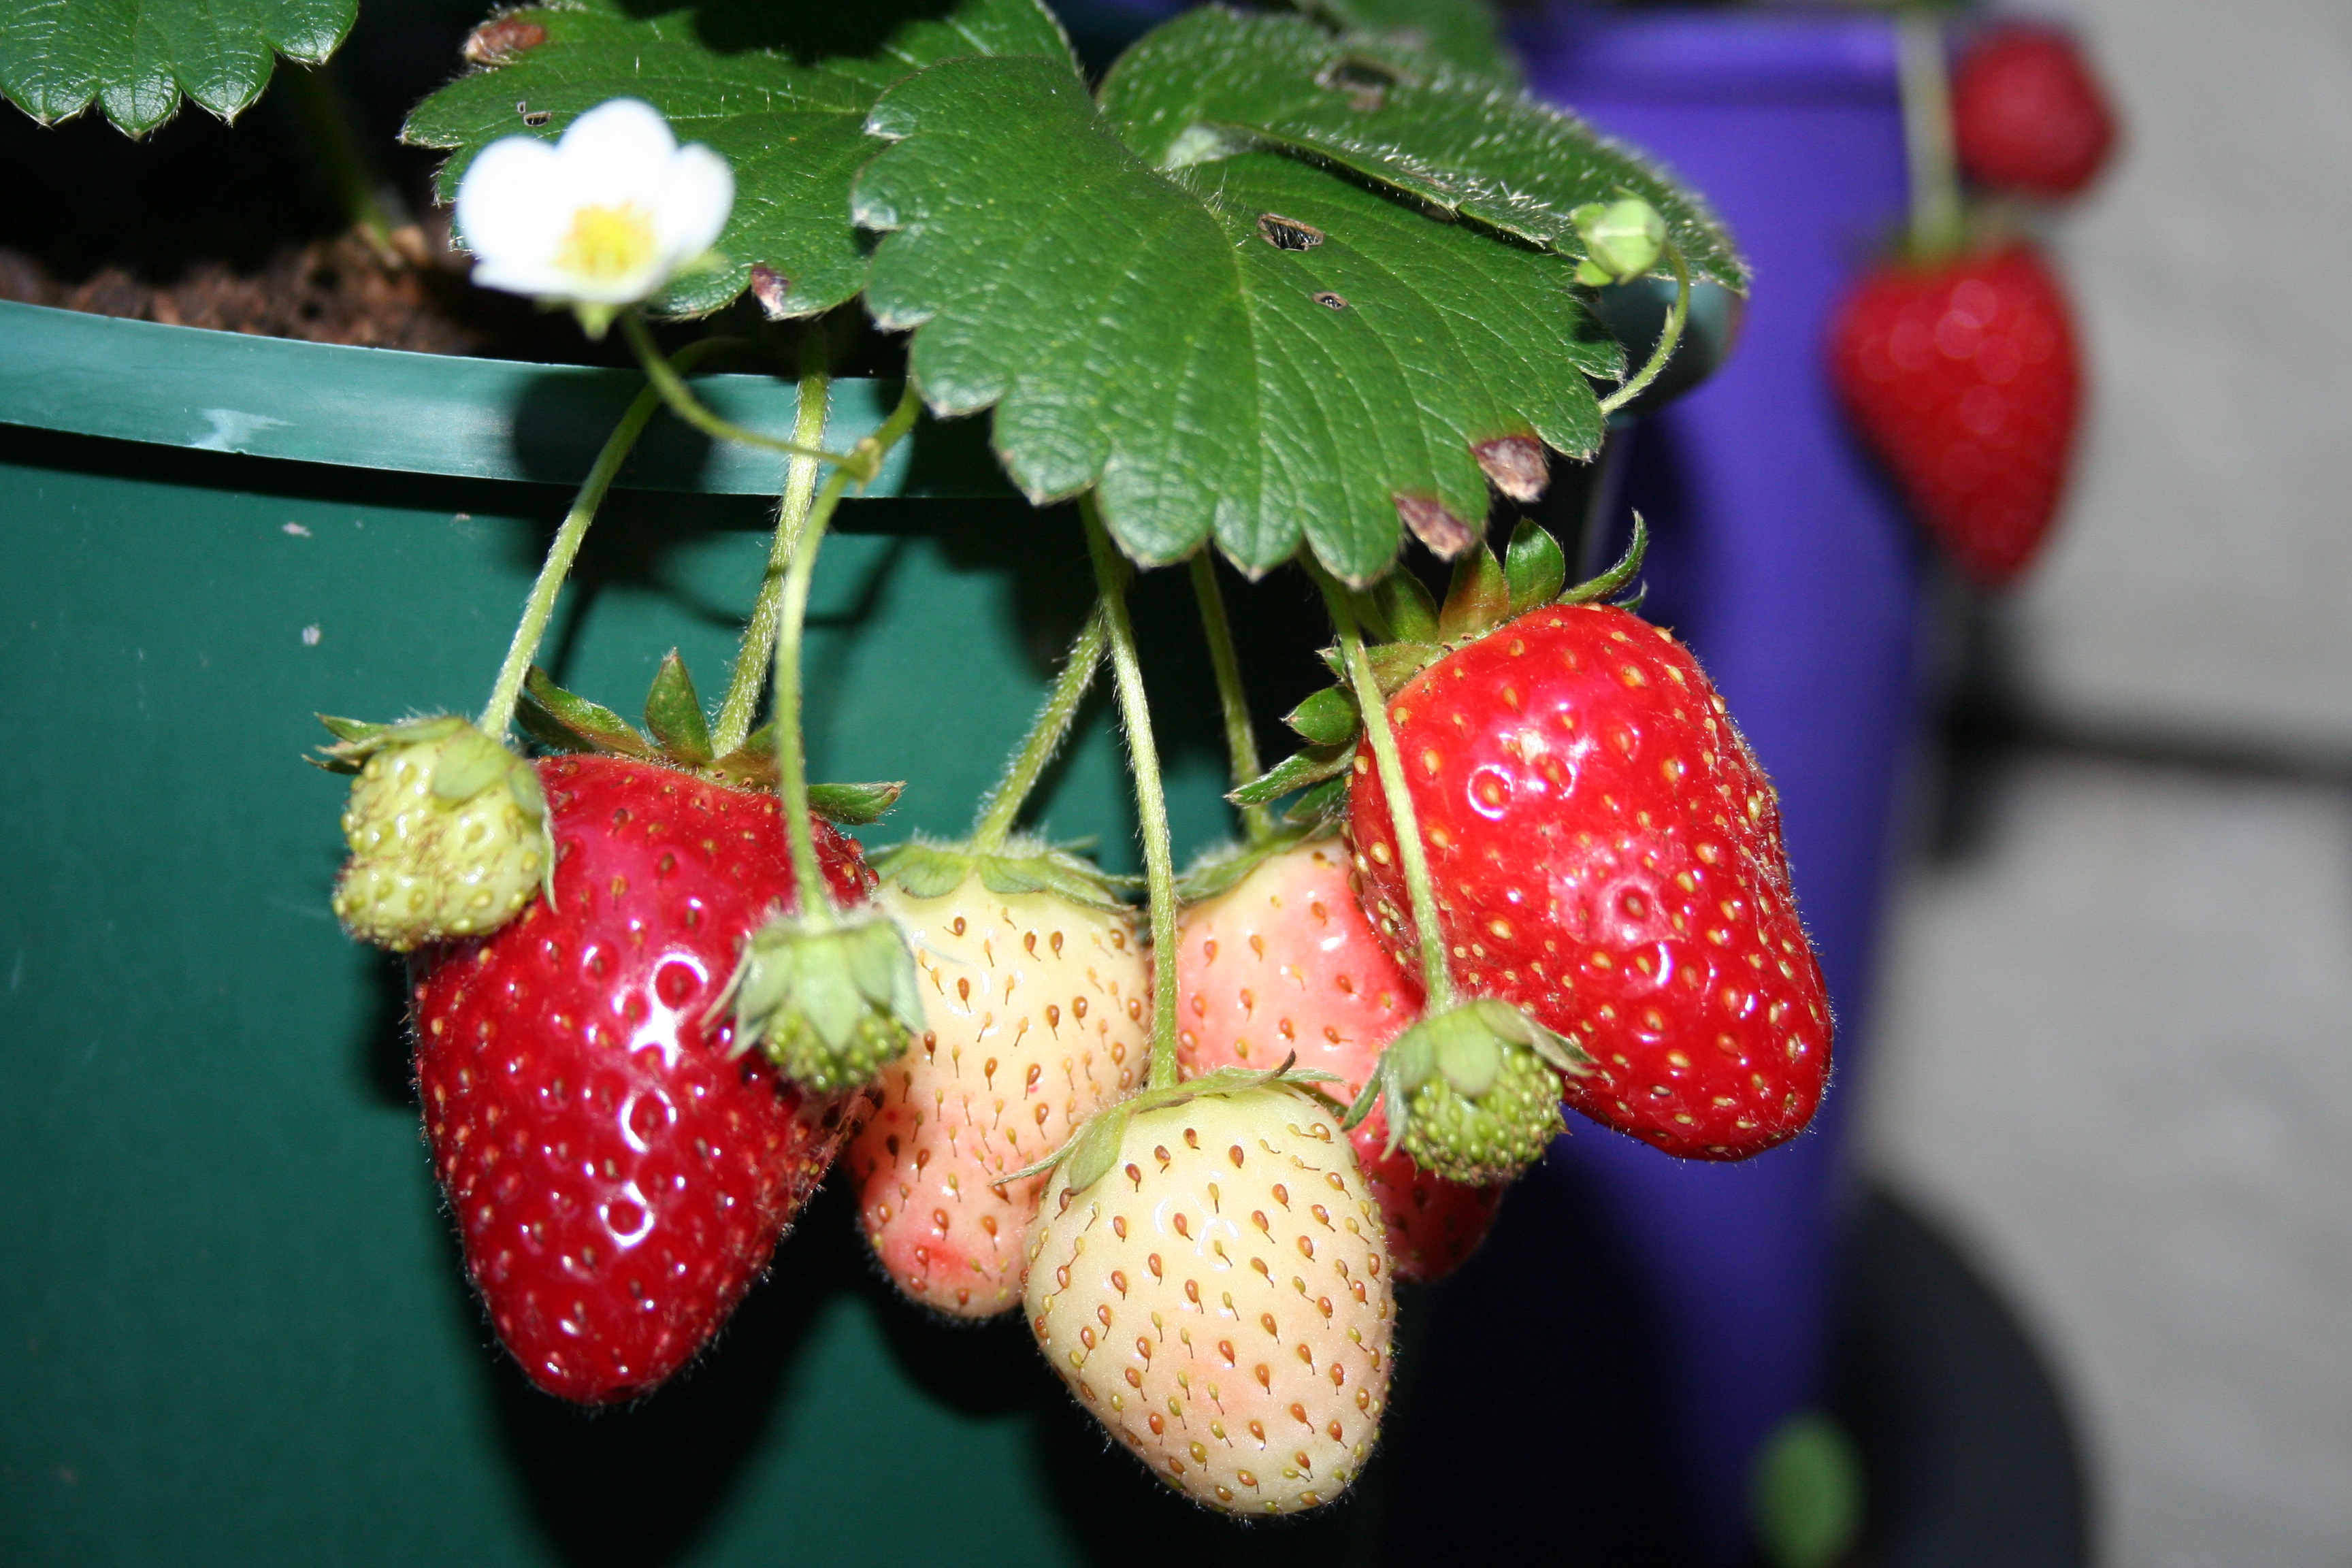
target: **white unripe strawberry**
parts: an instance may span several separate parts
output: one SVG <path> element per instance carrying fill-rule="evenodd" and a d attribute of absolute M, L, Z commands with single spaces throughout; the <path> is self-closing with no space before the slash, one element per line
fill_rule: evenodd
<path fill-rule="evenodd" d="M 1090 1122 L 1055 1173 L 1031 1235 L 1025 1311 L 1041 1350 L 1085 1406 L 1162 1479 L 1212 1508 L 1236 1513 L 1291 1513 L 1333 1500 L 1356 1479 L 1372 1450 L 1389 1392 L 1393 1309 L 1383 1224 L 1336 1112 L 1323 1100 L 1274 1074 L 1226 1071 L 1167 1090 L 1150 1090 Z"/>
<path fill-rule="evenodd" d="M 910 1050 L 883 1070 L 872 1089 L 879 1103 L 845 1152 L 866 1235 L 885 1269 L 906 1295 L 947 1315 L 990 1317 L 1019 1305 L 1026 1266 L 1025 1236 L 1047 1177 L 1005 1178 L 1054 1152 L 1093 1114 L 1142 1082 L 1147 1057 L 1149 971 L 1127 912 L 1082 903 L 1055 892 L 991 893 L 974 873 L 938 897 L 913 896 L 887 875 L 877 900 L 909 936 L 924 1022 Z"/>

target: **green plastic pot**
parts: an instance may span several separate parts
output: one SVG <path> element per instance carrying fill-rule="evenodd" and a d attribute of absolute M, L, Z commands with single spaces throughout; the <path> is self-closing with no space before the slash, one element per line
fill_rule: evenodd
<path fill-rule="evenodd" d="M 1237 1531 L 1169 1497 L 1075 1408 L 1013 1321 L 961 1330 L 928 1322 L 878 1280 L 838 1189 L 814 1202 L 712 1354 L 640 1407 L 587 1416 L 530 1390 L 498 1347 L 467 1288 L 418 1133 L 397 966 L 344 939 L 327 911 L 342 782 L 302 765 L 320 710 L 370 717 L 481 703 L 546 539 L 635 375 L 289 343 L 0 304 L 0 1563 L 886 1563 L 943 1554 L 960 1564 L 1357 1560 L 1376 1533 L 1377 1496 L 1302 1527 Z M 1090 597 L 1075 520 L 1026 510 L 996 480 L 974 425 L 923 428 L 827 548 L 812 622 L 808 730 L 819 777 L 908 780 L 904 805 L 876 837 L 961 830 Z M 664 416 L 600 520 L 542 656 L 572 687 L 630 710 L 674 644 L 714 700 L 762 567 L 778 461 L 748 449 L 714 450 Z M 1226 832 L 1217 716 L 1180 573 L 1140 585 L 1180 854 Z M 1124 763 L 1101 694 L 1043 808 L 1057 836 L 1097 836 L 1114 869 L 1135 863 Z M 788 381 L 708 377 L 703 393 L 732 418 L 781 432 L 793 416 Z M 897 389 L 848 382 L 837 387 L 836 447 L 874 426 Z"/>

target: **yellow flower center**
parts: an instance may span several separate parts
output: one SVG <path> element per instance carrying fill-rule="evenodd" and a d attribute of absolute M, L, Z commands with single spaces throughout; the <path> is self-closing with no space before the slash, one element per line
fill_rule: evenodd
<path fill-rule="evenodd" d="M 579 208 L 555 258 L 560 268 L 587 280 L 606 281 L 622 278 L 646 266 L 653 258 L 657 246 L 651 216 L 633 203 L 616 206 L 589 205 Z"/>

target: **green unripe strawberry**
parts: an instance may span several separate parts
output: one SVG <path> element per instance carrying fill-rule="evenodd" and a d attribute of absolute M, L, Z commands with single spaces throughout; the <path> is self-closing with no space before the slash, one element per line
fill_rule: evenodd
<path fill-rule="evenodd" d="M 1578 264 L 1575 275 L 1578 281 L 1594 287 L 1629 281 L 1647 274 L 1663 253 L 1667 232 L 1662 216 L 1651 205 L 1635 196 L 1607 204 L 1588 204 L 1571 210 L 1569 216 L 1587 247 L 1588 257 Z"/>
<path fill-rule="evenodd" d="M 911 952 L 895 923 L 870 906 L 817 924 L 795 913 L 777 916 L 752 934 L 716 1011 L 732 1004 L 737 1020 L 736 1052 L 759 1047 L 786 1077 L 813 1094 L 860 1087 L 905 1053 L 912 1034 L 923 1028 L 923 1014 Z"/>
<path fill-rule="evenodd" d="M 1383 1054 L 1379 1068 L 1349 1114 L 1351 1125 L 1383 1101 L 1394 1138 L 1420 1168 L 1453 1181 L 1475 1184 L 1510 1180 L 1540 1157 L 1552 1139 L 1563 1131 L 1559 1074 L 1587 1066 L 1571 1047 L 1507 1004 L 1480 998 L 1424 1019 L 1398 1037 Z"/>
<path fill-rule="evenodd" d="M 352 853 L 332 896 L 334 910 L 351 934 L 394 952 L 405 952 L 436 941 L 488 934 L 516 917 L 548 878 L 552 863 L 543 794 L 530 764 L 462 717 L 439 717 L 380 727 L 333 721 L 341 743 L 329 749 L 329 766 L 356 771 L 341 825 Z"/>

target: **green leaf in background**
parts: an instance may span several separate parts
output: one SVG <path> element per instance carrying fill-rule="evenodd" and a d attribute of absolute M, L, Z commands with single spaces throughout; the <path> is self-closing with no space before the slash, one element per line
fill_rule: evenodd
<path fill-rule="evenodd" d="M 1602 424 L 1587 375 L 1618 375 L 1622 356 L 1571 293 L 1561 258 L 1431 218 L 1320 169 L 1278 155 L 1255 153 L 1165 175 L 1140 163 L 1057 62 L 968 58 L 931 68 L 877 101 L 869 128 L 898 143 L 860 175 L 853 194 L 858 222 L 888 232 L 873 255 L 866 304 L 886 329 L 916 329 L 909 363 L 927 404 L 942 416 L 995 408 L 994 444 L 1014 482 L 1039 503 L 1097 487 L 1106 522 L 1129 555 L 1146 564 L 1181 560 L 1210 537 L 1244 570 L 1259 574 L 1290 558 L 1303 537 L 1330 571 L 1358 584 L 1379 576 L 1397 552 L 1403 521 L 1450 552 L 1486 518 L 1489 496 L 1474 445 L 1517 435 L 1581 458 L 1596 448 Z"/>
<path fill-rule="evenodd" d="M 1570 115 L 1540 104 L 1494 79 L 1445 67 L 1368 59 L 1307 20 L 1289 16 L 1247 16 L 1209 6 L 1181 16 L 1143 38 L 1120 59 L 1102 86 L 1102 102 L 1127 144 L 1160 169 L 1199 165 L 1256 148 L 1276 149 L 1337 166 L 1448 213 L 1577 259 L 1585 252 L 1569 215 L 1576 206 L 1632 192 L 1658 208 L 1695 274 L 1744 291 L 1748 274 L 1723 228 L 1699 197 L 1678 187 L 1649 163 Z"/>
<path fill-rule="evenodd" d="M 729 158 L 738 182 L 735 211 L 717 247 L 726 265 L 678 279 L 658 304 L 676 314 L 703 313 L 730 302 L 752 283 L 755 264 L 774 274 L 761 279 L 760 300 L 772 316 L 817 314 L 854 296 L 864 283 L 865 256 L 849 219 L 850 179 L 878 149 L 862 132 L 867 112 L 883 89 L 923 67 L 962 55 L 1050 56 L 1074 82 L 1076 71 L 1057 23 L 1034 0 L 963 0 L 950 6 L 887 0 L 856 6 L 827 0 L 586 0 L 571 6 L 513 12 L 502 18 L 493 65 L 459 79 L 418 105 L 403 131 L 407 142 L 456 151 L 440 174 L 440 195 L 451 198 L 469 160 L 492 141 L 522 132 L 554 138 L 575 116 L 614 97 L 639 97 L 665 113 L 681 140 L 705 142 Z"/>
<path fill-rule="evenodd" d="M 338 47 L 354 20 L 357 0 L 0 0 L 0 90 L 35 120 L 49 124 L 79 114 L 95 99 L 110 121 L 128 134 L 142 135 L 168 121 L 179 107 L 182 93 L 226 121 L 257 100 L 271 76 L 276 55 L 315 65 Z"/>
<path fill-rule="evenodd" d="M 1339 31 L 1346 47 L 1370 48 L 1384 56 L 1392 52 L 1421 53 L 1465 70 L 1483 73 L 1517 86 L 1520 79 L 1518 65 L 1503 41 L 1496 11 L 1483 0 L 1299 0 L 1299 8 Z"/>

